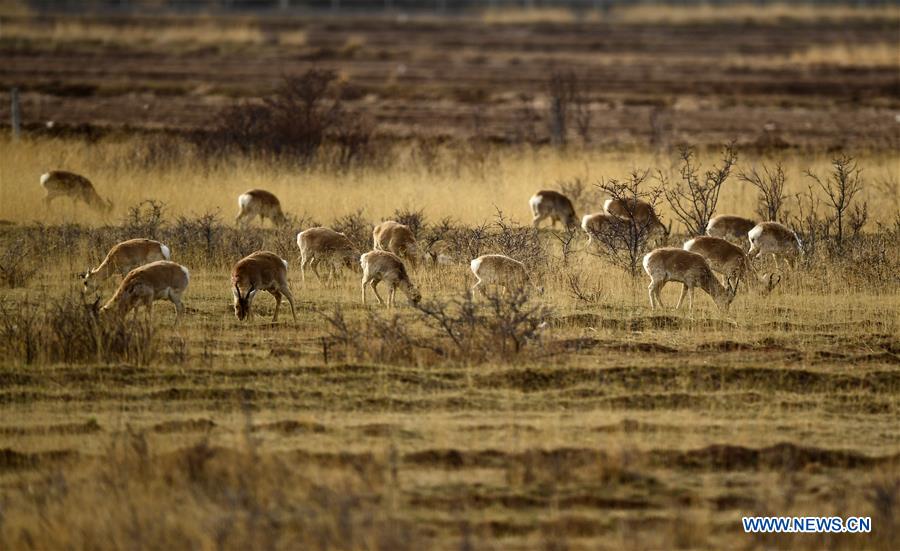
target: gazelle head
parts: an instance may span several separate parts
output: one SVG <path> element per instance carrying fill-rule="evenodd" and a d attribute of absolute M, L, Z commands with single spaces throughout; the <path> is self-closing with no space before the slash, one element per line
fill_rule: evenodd
<path fill-rule="evenodd" d="M 729 282 L 723 293 L 721 293 L 714 297 L 715 302 L 718 308 L 723 312 L 727 312 L 737 293 L 740 282 L 740 274 L 733 283 Z"/>
<path fill-rule="evenodd" d="M 93 291 L 97 287 L 96 278 L 93 277 L 93 273 L 90 267 L 84 272 L 77 276 L 82 280 L 83 287 L 83 291 L 87 293 Z"/>
<path fill-rule="evenodd" d="M 777 273 L 764 273 L 760 278 L 761 283 L 763 284 L 764 292 L 770 294 L 781 280 L 781 275 Z"/>
<path fill-rule="evenodd" d="M 258 291 L 252 285 L 245 295 L 242 297 L 240 289 L 237 285 L 234 285 L 233 291 L 234 301 L 234 308 L 236 317 L 242 321 L 249 316 L 252 301 Z"/>

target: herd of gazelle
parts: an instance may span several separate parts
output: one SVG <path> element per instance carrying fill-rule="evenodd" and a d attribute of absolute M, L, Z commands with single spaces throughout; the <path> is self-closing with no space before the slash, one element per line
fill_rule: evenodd
<path fill-rule="evenodd" d="M 705 235 L 685 241 L 683 248 L 661 247 L 643 256 L 643 268 L 651 278 L 649 293 L 651 308 L 662 307 L 660 291 L 667 282 L 682 282 L 683 289 L 675 309 L 680 307 L 686 295 L 693 310 L 693 290 L 698 287 L 710 295 L 720 309 L 726 310 L 733 300 L 742 279 L 763 292 L 771 291 L 781 278 L 777 273 L 758 274 L 751 260 L 771 253 L 776 263 L 783 258 L 793 267 L 801 251 L 800 241 L 792 230 L 775 221 L 761 223 L 735 216 L 714 216 L 709 222 Z M 406 263 L 415 268 L 419 252 L 412 229 L 396 221 L 384 221 L 373 228 L 373 250 L 360 255 L 346 235 L 322 226 L 301 231 L 297 236 L 303 282 L 307 267 L 321 280 L 317 267 L 324 262 L 329 268 L 329 280 L 333 282 L 339 264 L 355 269 L 357 257 L 362 273 L 362 302 L 366 303 L 366 286 L 370 286 L 379 303 L 385 304 L 376 287 L 383 281 L 389 286 L 388 306 L 393 306 L 397 288 L 416 304 L 422 297 L 410 278 Z M 170 260 L 172 251 L 164 244 L 148 239 L 133 239 L 114 245 L 100 265 L 82 275 L 86 291 L 117 273 L 125 277 L 101 311 L 123 314 L 142 304 L 150 311 L 154 300 L 170 300 L 176 307 L 176 324 L 184 309 L 180 300 L 190 280 L 188 269 Z M 267 291 L 277 300 L 273 320 L 277 319 L 282 297 L 286 298 L 296 321 L 294 299 L 288 284 L 287 261 L 268 251 L 257 251 L 237 262 L 231 271 L 235 314 L 241 321 L 251 315 L 251 304 L 258 291 Z M 641 238 L 652 242 L 670 235 L 651 205 L 641 200 L 606 200 L 601 213 L 583 215 L 580 226 L 589 238 L 588 247 L 607 232 L 620 232 L 625 225 L 641 228 Z M 472 289 L 482 293 L 492 284 L 505 290 L 530 287 L 542 292 L 521 262 L 501 254 L 487 254 L 471 260 L 470 267 L 477 280 Z M 59 197 L 67 197 L 103 212 L 111 211 L 112 202 L 102 199 L 88 179 L 70 172 L 55 171 L 42 175 L 39 181 L 46 192 L 45 205 Z M 571 200 L 557 191 L 541 190 L 529 199 L 535 227 L 548 218 L 554 226 L 558 222 L 569 228 L 577 227 L 577 216 Z M 258 217 L 279 225 L 288 221 L 276 196 L 266 190 L 252 189 L 238 196 L 239 211 L 235 222 L 241 224 Z M 750 244 L 749 252 L 731 241 Z M 713 273 L 722 274 L 725 286 Z"/>

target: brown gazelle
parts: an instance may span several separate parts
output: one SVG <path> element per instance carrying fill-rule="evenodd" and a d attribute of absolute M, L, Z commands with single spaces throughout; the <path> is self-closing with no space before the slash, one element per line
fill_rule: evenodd
<path fill-rule="evenodd" d="M 700 254 L 706 259 L 713 270 L 724 275 L 727 284 L 733 284 L 740 279 L 744 278 L 750 285 L 758 287 L 765 293 L 770 292 L 780 280 L 780 275 L 771 273 L 759 274 L 742 248 L 722 238 L 707 236 L 701 236 L 689 240 L 683 245 L 684 250 Z"/>
<path fill-rule="evenodd" d="M 184 310 L 181 300 L 183 294 L 189 283 L 190 277 L 188 269 L 176 263 L 165 260 L 160 260 L 136 268 L 129 272 L 123 280 L 114 294 L 102 308 L 100 313 L 116 313 L 123 316 L 140 304 L 146 306 L 148 317 L 152 317 L 152 303 L 156 300 L 169 300 L 175 305 L 176 313 L 175 323 L 177 323 Z"/>
<path fill-rule="evenodd" d="M 741 243 L 742 245 L 748 242 L 748 232 L 757 225 L 756 221 L 745 218 L 731 215 L 719 215 L 711 218 L 708 223 L 706 229 L 707 235 Z"/>
<path fill-rule="evenodd" d="M 720 310 L 726 311 L 734 298 L 736 286 L 723 287 L 714 274 L 709 264 L 703 256 L 677 248 L 666 247 L 653 250 L 644 256 L 643 263 L 644 270 L 651 278 L 649 293 L 651 308 L 655 309 L 657 304 L 664 308 L 660 295 L 661 290 L 668 281 L 681 282 L 683 286 L 676 308 L 680 308 L 686 293 L 689 297 L 690 310 L 693 311 L 693 289 L 698 286 L 711 296 Z"/>
<path fill-rule="evenodd" d="M 82 277 L 85 290 L 89 291 L 100 283 L 115 274 L 124 275 L 136 267 L 158 260 L 170 260 L 170 248 L 157 241 L 139 238 L 125 241 L 117 244 L 109 251 L 101 264 L 96 269 L 88 269 Z"/>
<path fill-rule="evenodd" d="M 421 295 L 411 281 L 403 261 L 395 254 L 380 250 L 373 250 L 360 256 L 360 264 L 363 272 L 361 287 L 363 304 L 366 304 L 366 284 L 370 285 L 380 305 L 385 303 L 377 292 L 377 285 L 383 280 L 389 284 L 389 293 L 388 306 L 394 306 L 395 291 L 398 287 L 406 294 L 410 301 L 416 304 L 421 300 Z"/>
<path fill-rule="evenodd" d="M 588 246 L 594 243 L 596 237 L 602 239 L 602 237 L 607 236 L 614 238 L 628 236 L 629 226 L 626 221 L 618 217 L 605 213 L 596 213 L 583 215 L 581 227 L 588 236 Z M 616 240 L 609 240 L 610 244 Z"/>
<path fill-rule="evenodd" d="M 373 231 L 373 248 L 376 250 L 388 251 L 409 262 L 414 269 L 416 265 L 419 252 L 415 237 L 411 229 L 407 226 L 393 220 L 389 220 L 376 225 Z"/>
<path fill-rule="evenodd" d="M 574 207 L 570 199 L 561 193 L 550 190 L 541 190 L 534 194 L 529 201 L 533 216 L 532 225 L 537 228 L 541 221 L 550 218 L 552 227 L 556 225 L 557 221 L 561 222 L 565 228 L 576 228 L 578 223 Z"/>
<path fill-rule="evenodd" d="M 236 223 L 240 224 L 246 221 L 251 221 L 254 217 L 259 216 L 260 220 L 268 219 L 275 225 L 279 225 L 285 223 L 287 219 L 282 210 L 279 199 L 273 193 L 260 189 L 252 189 L 242 194 L 238 198 L 239 212 L 236 218 Z"/>
<path fill-rule="evenodd" d="M 747 254 L 752 258 L 760 258 L 766 254 L 770 254 L 774 257 L 777 268 L 779 256 L 785 258 L 793 269 L 797 259 L 802 253 L 801 243 L 797 235 L 787 227 L 777 222 L 762 222 L 747 232 L 751 247 Z"/>
<path fill-rule="evenodd" d="M 487 254 L 474 259 L 470 262 L 470 269 L 478 281 L 472 286 L 473 291 L 477 290 L 486 296 L 485 286 L 494 285 L 501 287 L 505 292 L 512 291 L 518 292 L 528 287 L 532 287 L 542 294 L 544 290 L 533 282 L 524 264 L 507 256 L 498 254 Z"/>
<path fill-rule="evenodd" d="M 658 217 L 653 207 L 650 203 L 637 199 L 616 199 L 610 198 L 605 201 L 603 209 L 606 213 L 624 220 L 629 221 L 634 220 L 635 226 L 649 239 L 653 237 L 660 239 L 666 237 L 669 233 L 669 229 L 664 226 Z"/>
<path fill-rule="evenodd" d="M 336 264 L 341 263 L 348 267 L 354 268 L 356 266 L 357 252 L 349 238 L 344 234 L 325 227 L 313 227 L 297 234 L 297 244 L 300 250 L 301 258 L 301 271 L 302 279 L 305 283 L 305 271 L 307 267 L 311 268 L 319 281 L 321 281 L 321 277 L 317 270 L 318 264 L 325 262 L 330 268 L 330 280 L 334 279 L 337 269 Z"/>
<path fill-rule="evenodd" d="M 43 174 L 40 178 L 40 183 L 46 193 L 43 202 L 48 208 L 52 201 L 59 197 L 68 197 L 74 201 L 82 201 L 92 208 L 105 213 L 111 212 L 113 206 L 112 202 L 101 198 L 90 181 L 85 177 L 71 172 L 56 170 Z"/>
<path fill-rule="evenodd" d="M 257 251 L 238 261 L 232 269 L 232 287 L 235 315 L 240 321 L 252 315 L 251 307 L 254 298 L 259 291 L 267 291 L 276 299 L 273 321 L 277 321 L 283 295 L 289 303 L 294 321 L 296 321 L 294 300 L 287 281 L 287 271 L 288 263 L 277 255 L 267 251 Z"/>

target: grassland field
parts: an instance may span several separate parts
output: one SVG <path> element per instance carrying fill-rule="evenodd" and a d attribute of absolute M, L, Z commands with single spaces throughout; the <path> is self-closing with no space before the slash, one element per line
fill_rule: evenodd
<path fill-rule="evenodd" d="M 0 30 L 0 50 L 15 62 L 0 67 L 3 86 L 30 74 L 24 93 L 26 136 L 0 140 L 0 267 L 25 274 L 0 286 L 0 549 L 878 549 L 895 549 L 900 537 L 900 241 L 895 62 L 815 61 L 790 57 L 799 36 L 817 43 L 837 35 L 896 41 L 896 14 L 877 10 L 838 22 L 819 16 L 756 18 L 735 41 L 779 35 L 786 65 L 772 72 L 773 94 L 722 91 L 705 95 L 660 52 L 662 76 L 630 96 L 625 83 L 615 92 L 593 142 L 558 149 L 543 143 L 503 143 L 517 123 L 503 117 L 505 95 L 529 89 L 540 102 L 538 79 L 505 82 L 501 68 L 471 86 L 490 90 L 479 97 L 446 95 L 452 73 L 420 76 L 432 98 L 391 96 L 379 83 L 369 100 L 389 143 L 384 160 L 342 170 L 239 155 L 209 162 L 184 141 L 183 129 L 202 126 L 227 98 L 201 83 L 212 73 L 198 73 L 195 91 L 163 96 L 140 83 L 159 82 L 160 59 L 181 71 L 199 55 L 227 61 L 220 75 L 237 97 L 266 94 L 278 63 L 267 57 L 254 67 L 271 77 L 262 84 L 231 73 L 245 55 L 284 55 L 277 45 L 320 48 L 346 43 L 349 21 L 208 19 L 209 33 L 138 34 L 131 28 L 156 21 L 51 18 L 51 28 L 22 13 Z M 853 201 L 868 205 L 868 222 L 839 249 L 827 238 L 767 296 L 742 287 L 727 314 L 698 291 L 694 312 L 650 309 L 645 274 L 633 278 L 588 250 L 580 235 L 566 254 L 557 229 L 530 233 L 528 199 L 536 190 L 584 181 L 577 214 L 601 210 L 604 196 L 593 184 L 648 169 L 674 178 L 679 170 L 676 147 L 647 147 L 646 109 L 621 100 L 637 96 L 670 106 L 701 105 L 668 135 L 671 142 L 694 142 L 703 171 L 719 162 L 723 143 L 738 140 L 738 165 L 723 187 L 716 212 L 755 217 L 757 192 L 736 176 L 740 170 L 783 163 L 786 177 L 786 223 L 800 223 L 798 197 L 809 191 L 809 171 L 825 177 L 836 154 L 851 153 L 863 171 L 864 189 Z M 502 233 L 497 216 L 541 252 L 528 264 L 546 291 L 519 305 L 479 298 L 458 346 L 434 320 L 399 297 L 396 310 L 360 304 L 359 273 L 344 269 L 332 285 L 299 276 L 295 233 L 310 224 L 342 224 L 350 215 L 370 226 L 400 210 L 421 211 L 429 229 L 448 216 L 456 228 Z M 653 23 L 693 57 L 712 41 L 697 40 L 694 26 L 721 34 L 718 14 L 690 20 L 637 13 L 620 21 L 574 21 L 547 12 L 539 20 L 493 13 L 477 21 L 414 21 L 405 32 L 385 20 L 355 28 L 359 45 L 329 62 L 346 66 L 348 82 L 375 86 L 357 71 L 382 62 L 368 57 L 376 38 L 415 73 L 425 27 L 477 50 L 485 24 L 523 51 L 529 35 L 559 48 L 567 28 L 577 37 Z M 175 327 L 170 305 L 157 302 L 151 323 L 142 312 L 116 325 L 95 322 L 76 276 L 120 239 L 142 236 L 161 239 L 191 272 L 184 320 Z M 229 266 L 256 247 L 274 250 L 287 259 L 299 320 L 271 322 L 273 299 L 260 295 L 256 320 L 239 323 L 232 311 Z M 739 519 L 746 515 L 870 515 L 871 534 L 744 534 Z M 426 305 L 465 309 L 473 279 L 465 258 L 446 265 L 423 264 L 410 271 Z M 61 198 L 45 209 L 38 177 L 56 167 L 86 174 L 115 208 L 103 216 Z M 254 186 L 276 192 L 292 221 L 286 226 L 234 226 L 238 194 Z M 515 352 L 501 322 L 514 314 L 547 324 Z M 121 95 L 106 88 L 123 51 L 148 75 L 124 79 Z M 782 144 L 763 147 L 760 113 L 781 113 Z M 89 53 L 109 63 L 60 77 L 65 58 L 83 60 Z M 475 140 L 463 103 L 480 104 L 488 129 Z M 834 84 L 819 94 L 786 93 L 795 81 L 824 79 Z M 147 161 L 160 136 L 175 144 L 159 162 Z M 447 134 L 424 163 L 420 144 L 434 139 L 433 127 Z M 67 99 L 62 91 L 96 78 L 89 93 Z M 731 66 L 727 43 L 708 75 Z M 668 244 L 679 246 L 688 235 L 676 220 Z M 484 253 L 520 243 L 485 239 Z M 496 51 L 453 67 L 494 63 Z M 671 308 L 681 289 L 670 283 L 662 295 Z M 135 93 L 155 107 L 135 115 Z M 390 115 L 394 101 L 416 117 Z M 815 187 L 818 218 L 829 213 Z M 101 24 L 105 40 L 83 40 Z M 675 216 L 663 201 L 659 213 L 666 223 Z M 106 299 L 119 280 L 110 280 L 98 294 Z M 45 120 L 53 118 L 64 131 L 47 130 Z M 610 71 L 629 53 L 615 52 Z M 553 55 L 578 60 L 570 49 Z M 854 86 L 870 91 L 854 100 Z"/>

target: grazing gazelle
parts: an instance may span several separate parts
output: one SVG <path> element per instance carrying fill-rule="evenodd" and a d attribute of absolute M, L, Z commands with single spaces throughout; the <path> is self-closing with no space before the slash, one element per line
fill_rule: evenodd
<path fill-rule="evenodd" d="M 680 308 L 686 293 L 689 297 L 690 310 L 693 311 L 693 289 L 698 286 L 711 296 L 720 310 L 726 311 L 734 298 L 737 285 L 724 288 L 714 274 L 709 264 L 702 255 L 677 248 L 658 248 L 645 255 L 643 259 L 644 270 L 651 278 L 649 293 L 651 308 L 655 309 L 657 304 L 664 309 L 660 294 L 661 290 L 668 281 L 682 282 L 683 286 L 676 308 Z"/>
<path fill-rule="evenodd" d="M 406 260 L 415 268 L 417 263 L 417 257 L 419 253 L 415 237 L 411 229 L 407 226 L 393 220 L 389 220 L 376 225 L 373 230 L 373 249 L 377 250 L 388 251 Z"/>
<path fill-rule="evenodd" d="M 616 243 L 621 240 L 626 240 L 630 235 L 631 229 L 626 221 L 618 217 L 604 212 L 584 215 L 582 219 L 581 227 L 588 236 L 588 246 L 594 243 L 595 238 L 601 238 L 603 242 L 611 244 Z M 602 239 L 606 236 L 611 239 Z"/>
<path fill-rule="evenodd" d="M 707 236 L 701 236 L 686 241 L 683 246 L 684 250 L 700 254 L 707 260 L 713 270 L 724 275 L 727 284 L 734 284 L 749 273 L 750 277 L 745 279 L 750 285 L 760 287 L 764 293 L 770 293 L 780 280 L 780 275 L 771 273 L 758 274 L 749 258 L 742 248 L 722 238 Z"/>
<path fill-rule="evenodd" d="M 719 215 L 711 218 L 708 223 L 706 229 L 707 235 L 735 241 L 743 244 L 748 242 L 748 232 L 757 225 L 757 222 L 746 218 L 730 215 Z"/>
<path fill-rule="evenodd" d="M 558 221 L 562 223 L 565 228 L 569 229 L 577 227 L 578 222 L 574 207 L 570 199 L 564 195 L 558 192 L 550 190 L 541 190 L 534 194 L 529 201 L 533 216 L 532 224 L 536 228 L 545 218 L 551 218 L 551 226 L 555 226 Z"/>
<path fill-rule="evenodd" d="M 317 266 L 324 261 L 330 266 L 330 280 L 334 279 L 337 270 L 336 263 L 342 263 L 349 268 L 355 268 L 357 252 L 348 237 L 344 234 L 325 227 L 313 227 L 297 234 L 297 244 L 300 250 L 301 258 L 301 271 L 302 279 L 305 283 L 305 268 L 310 267 L 320 282 L 321 277 L 317 270 Z"/>
<path fill-rule="evenodd" d="M 275 225 L 280 225 L 286 222 L 287 219 L 282 210 L 280 202 L 276 196 L 270 192 L 259 189 L 251 189 L 237 197 L 240 210 L 236 218 L 236 223 L 239 224 L 246 220 L 251 220 L 258 215 L 261 221 L 267 218 Z"/>
<path fill-rule="evenodd" d="M 366 304 L 366 285 L 369 284 L 380 304 L 385 304 L 377 291 L 377 285 L 383 280 L 387 282 L 389 286 L 388 306 L 393 308 L 395 292 L 398 287 L 404 292 L 412 303 L 417 304 L 421 299 L 421 294 L 412 283 L 402 260 L 396 255 L 390 252 L 379 250 L 373 250 L 360 256 L 360 263 L 363 273 L 361 287 L 363 304 Z"/>
<path fill-rule="evenodd" d="M 252 315 L 251 310 L 252 301 L 259 291 L 267 291 L 276 299 L 273 321 L 277 321 L 282 295 L 288 300 L 294 321 L 296 321 L 296 316 L 293 296 L 289 288 L 287 278 L 287 271 L 288 263 L 277 255 L 267 251 L 257 251 L 238 261 L 232 269 L 232 280 L 235 316 L 241 321 Z"/>
<path fill-rule="evenodd" d="M 89 269 L 82 276 L 85 291 L 89 291 L 100 283 L 115 274 L 125 275 L 133 269 L 139 266 L 158 260 L 170 260 L 170 248 L 157 241 L 141 238 L 124 241 L 116 245 L 110 250 L 101 264 L 96 269 Z"/>
<path fill-rule="evenodd" d="M 669 235 L 669 229 L 664 226 L 658 217 L 650 203 L 637 199 L 616 199 L 610 198 L 604 202 L 604 211 L 608 214 L 619 218 L 628 221 L 634 220 L 636 228 L 646 235 L 648 239 L 655 236 L 658 239 L 662 239 Z"/>
<path fill-rule="evenodd" d="M 535 284 L 530 277 L 524 264 L 507 256 L 498 254 L 487 254 L 474 259 L 470 262 L 470 269 L 477 279 L 471 290 L 477 290 L 486 296 L 485 286 L 490 285 L 496 285 L 500 287 L 506 292 L 511 290 L 518 292 L 527 287 L 534 287 L 539 293 L 543 293 L 543 289 Z"/>
<path fill-rule="evenodd" d="M 152 319 L 152 303 L 156 300 L 169 300 L 175 305 L 176 313 L 175 323 L 177 324 L 184 310 L 181 300 L 183 294 L 189 284 L 190 276 L 187 268 L 176 263 L 165 260 L 160 260 L 136 268 L 129 272 L 119 286 L 115 293 L 101 309 L 101 313 L 116 313 L 122 317 L 138 305 L 143 304 L 147 309 L 148 317 Z"/>
<path fill-rule="evenodd" d="M 90 181 L 82 176 L 71 172 L 56 170 L 43 174 L 40 178 L 40 183 L 46 193 L 43 201 L 45 206 L 49 207 L 52 201 L 59 197 L 68 197 L 75 201 L 82 201 L 92 208 L 105 213 L 109 213 L 113 207 L 112 201 L 102 199 Z"/>
<path fill-rule="evenodd" d="M 770 254 L 774 257 L 777 268 L 779 257 L 784 257 L 792 269 L 795 265 L 796 260 L 802 253 L 801 243 L 797 235 L 787 227 L 777 222 L 762 222 L 751 229 L 748 234 L 751 247 L 747 254 L 753 258 L 760 258 L 766 254 Z"/>

